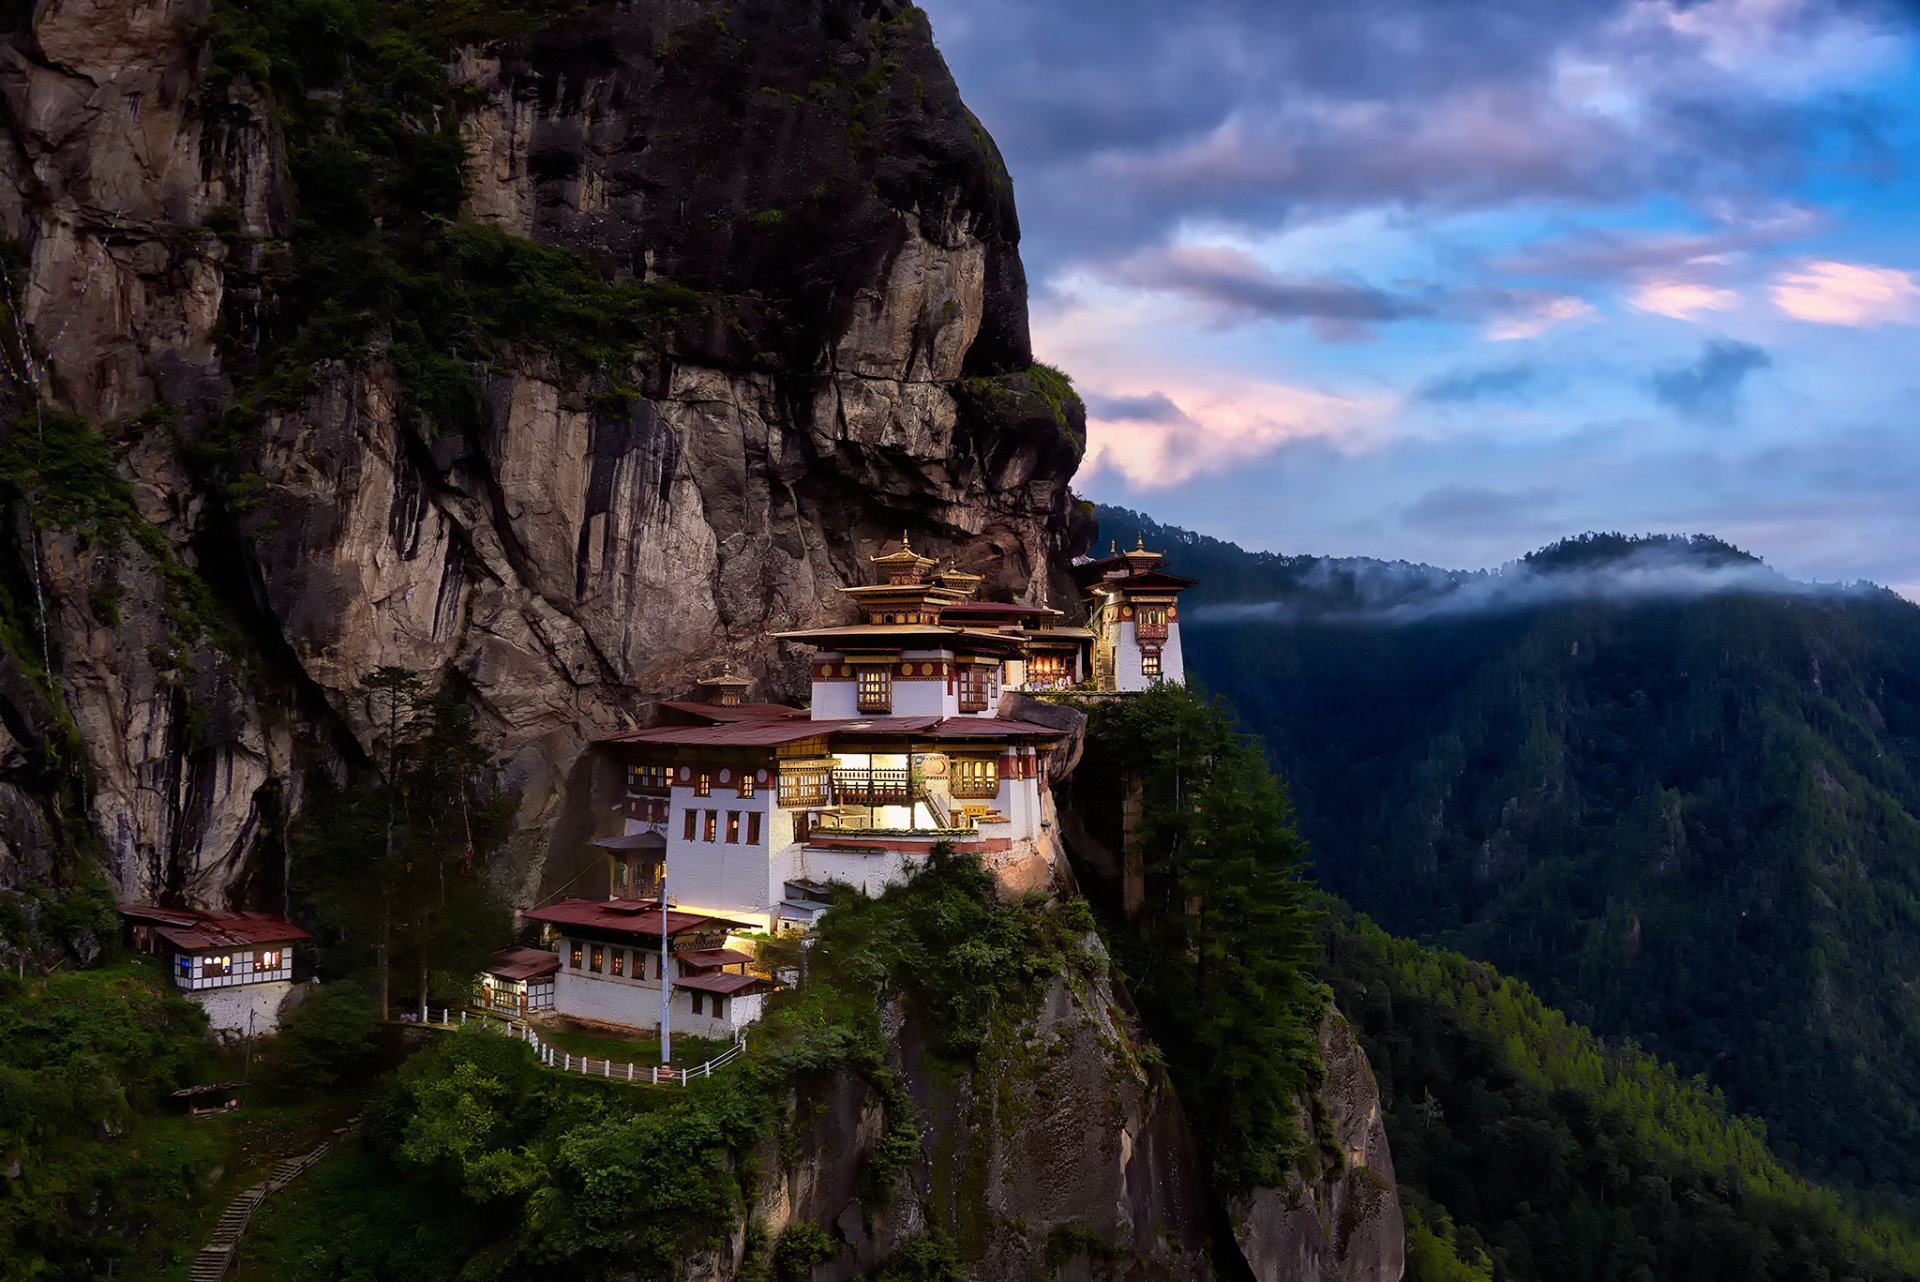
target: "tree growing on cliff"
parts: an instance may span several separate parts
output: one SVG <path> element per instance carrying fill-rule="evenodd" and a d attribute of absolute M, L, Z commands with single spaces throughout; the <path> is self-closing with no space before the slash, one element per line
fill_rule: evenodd
<path fill-rule="evenodd" d="M 1097 711 L 1093 732 L 1102 768 L 1124 772 L 1139 782 L 1141 810 L 1136 836 L 1143 891 L 1131 937 L 1120 931 L 1115 946 L 1151 1031 L 1161 1047 L 1222 1187 L 1231 1191 L 1282 1183 L 1304 1143 L 1295 1124 L 1298 1094 L 1313 1087 L 1319 1072 L 1316 1031 L 1327 997 L 1305 966 L 1315 918 L 1301 871 L 1304 848 L 1293 828 L 1289 802 L 1259 748 L 1243 735 L 1224 706 L 1178 686 L 1162 684 L 1135 699 Z"/>
<path fill-rule="evenodd" d="M 297 845 L 299 882 L 324 922 L 342 933 L 353 962 L 369 958 L 378 986 L 381 1018 L 391 1018 L 393 973 L 403 965 L 416 977 L 415 1002 L 422 1013 L 437 972 L 449 983 L 477 971 L 489 952 L 510 937 L 510 913 L 485 879 L 486 864 L 508 830 L 510 803 L 483 780 L 489 759 L 476 738 L 470 709 L 450 695 L 428 691 L 418 675 L 404 668 L 382 667 L 357 688 L 375 731 L 375 765 L 367 778 L 310 808 L 316 816 Z"/>

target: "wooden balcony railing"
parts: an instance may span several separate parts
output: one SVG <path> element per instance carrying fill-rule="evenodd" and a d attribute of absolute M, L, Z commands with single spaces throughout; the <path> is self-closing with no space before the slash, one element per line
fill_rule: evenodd
<path fill-rule="evenodd" d="M 909 805 L 913 800 L 913 782 L 910 770 L 903 768 L 840 767 L 833 771 L 833 783 L 837 800 L 842 804 L 867 805 Z"/>

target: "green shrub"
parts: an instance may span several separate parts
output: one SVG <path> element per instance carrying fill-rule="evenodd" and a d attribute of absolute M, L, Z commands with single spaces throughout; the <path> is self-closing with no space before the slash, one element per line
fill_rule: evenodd
<path fill-rule="evenodd" d="M 810 1221 L 793 1221 L 781 1230 L 773 1251 L 774 1276 L 781 1282 L 804 1282 L 812 1276 L 814 1266 L 832 1260 L 839 1252 L 839 1246 L 823 1227 Z"/>

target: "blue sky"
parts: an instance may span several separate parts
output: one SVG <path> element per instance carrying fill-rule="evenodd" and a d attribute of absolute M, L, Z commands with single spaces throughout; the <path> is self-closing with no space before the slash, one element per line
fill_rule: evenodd
<path fill-rule="evenodd" d="M 1486 567 L 1583 529 L 1718 533 L 1801 578 L 1882 581 L 1920 600 L 1920 184 L 1920 10 L 1879 0 L 1342 0 L 924 0 L 963 95 L 1002 146 L 1020 202 L 1037 355 L 1070 372 L 1091 409 L 1089 457 L 1076 485 L 1085 494 L 1255 547 Z"/>

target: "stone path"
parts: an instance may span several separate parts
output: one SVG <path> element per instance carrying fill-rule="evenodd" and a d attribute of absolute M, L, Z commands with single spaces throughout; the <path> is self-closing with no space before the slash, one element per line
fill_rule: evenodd
<path fill-rule="evenodd" d="M 226 1275 L 253 1214 L 273 1193 L 284 1187 L 324 1157 L 340 1142 L 360 1125 L 363 1113 L 336 1130 L 333 1138 L 323 1141 L 314 1149 L 302 1155 L 283 1158 L 275 1162 L 265 1179 L 239 1193 L 222 1214 L 208 1242 L 197 1252 L 188 1274 L 189 1282 L 220 1282 Z"/>

